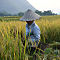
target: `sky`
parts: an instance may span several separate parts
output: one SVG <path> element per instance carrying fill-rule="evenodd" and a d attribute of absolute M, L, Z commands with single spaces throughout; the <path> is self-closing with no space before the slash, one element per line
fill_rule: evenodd
<path fill-rule="evenodd" d="M 44 11 L 51 10 L 52 12 L 60 14 L 60 0 L 27 0 L 30 4 L 38 10 L 40 11 Z"/>
<path fill-rule="evenodd" d="M 11 14 L 16 14 L 20 12 L 24 12 L 28 9 L 32 9 L 34 12 L 35 10 L 34 6 L 33 8 L 32 5 L 26 0 L 0 0 L 0 12 L 7 12 Z"/>

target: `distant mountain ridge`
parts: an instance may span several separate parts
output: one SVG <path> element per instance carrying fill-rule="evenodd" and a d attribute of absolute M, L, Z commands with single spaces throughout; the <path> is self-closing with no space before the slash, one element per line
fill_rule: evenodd
<path fill-rule="evenodd" d="M 33 11 L 37 10 L 26 0 L 0 0 L 0 12 L 4 12 L 5 11 L 12 14 L 15 14 L 20 12 L 24 12 L 28 9 L 32 9 Z"/>

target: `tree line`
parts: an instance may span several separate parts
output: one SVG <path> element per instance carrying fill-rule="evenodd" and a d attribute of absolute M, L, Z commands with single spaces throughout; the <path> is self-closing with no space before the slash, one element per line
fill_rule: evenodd
<path fill-rule="evenodd" d="M 51 10 L 45 11 L 44 12 L 36 10 L 35 13 L 36 13 L 42 16 L 54 15 L 58 15 L 57 14 L 52 12 Z M 0 12 L 0 16 L 23 16 L 24 14 L 24 12 L 20 12 L 16 14 L 12 14 L 5 12 Z"/>
<path fill-rule="evenodd" d="M 45 11 L 44 12 L 36 10 L 35 12 L 38 14 L 42 16 L 53 15 L 57 15 L 57 14 L 52 12 L 51 10 Z"/>

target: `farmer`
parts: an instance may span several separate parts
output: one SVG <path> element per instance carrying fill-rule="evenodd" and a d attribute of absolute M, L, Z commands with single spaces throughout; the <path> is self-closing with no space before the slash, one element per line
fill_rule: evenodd
<path fill-rule="evenodd" d="M 36 23 L 35 24 L 35 20 L 40 18 L 40 15 L 37 14 L 32 11 L 33 10 L 28 9 L 25 13 L 24 16 L 19 20 L 24 21 L 26 21 L 27 22 L 26 27 L 26 38 L 28 42 L 29 48 L 30 46 L 33 50 L 33 48 L 38 46 L 38 43 L 40 39 L 40 29 Z"/>

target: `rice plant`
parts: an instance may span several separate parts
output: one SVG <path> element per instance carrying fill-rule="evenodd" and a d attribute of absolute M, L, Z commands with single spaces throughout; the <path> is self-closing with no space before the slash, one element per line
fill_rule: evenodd
<path fill-rule="evenodd" d="M 0 59 L 3 60 L 25 60 L 23 59 L 28 60 L 27 56 L 28 57 L 29 56 L 26 52 L 26 41 L 27 43 L 26 36 L 26 30 L 25 25 L 26 27 L 26 22 L 23 22 L 19 21 L 19 18 L 21 17 L 15 17 L 17 16 L 13 17 L 4 17 L 0 18 L 3 20 L 1 21 L 0 22 Z M 39 50 L 40 51 L 35 55 L 37 55 L 38 58 L 39 56 L 39 59 L 48 59 L 48 57 L 53 60 L 54 59 L 60 59 L 59 55 L 60 56 L 60 51 L 57 52 L 59 52 L 56 56 L 56 54 L 57 53 L 52 47 L 52 44 L 55 42 L 59 42 L 60 44 L 60 16 L 44 16 L 39 20 L 35 21 L 36 23 L 39 27 L 41 31 L 41 37 L 40 42 L 43 42 L 48 44 L 51 45 L 51 47 L 49 48 L 46 49 L 48 50 L 44 50 L 46 51 L 39 49 L 40 48 L 35 48 Z M 25 39 L 25 46 L 23 46 L 23 43 Z M 42 51 L 43 53 L 44 51 L 44 55 L 39 52 Z M 57 47 L 57 43 L 56 46 L 57 50 L 58 48 Z M 52 48 L 52 49 L 51 51 L 50 48 Z M 41 48 L 43 46 L 39 47 Z M 8 20 L 10 21 L 5 21 Z M 9 20 L 10 19 L 12 20 Z M 16 20 L 13 20 L 14 19 Z"/>

